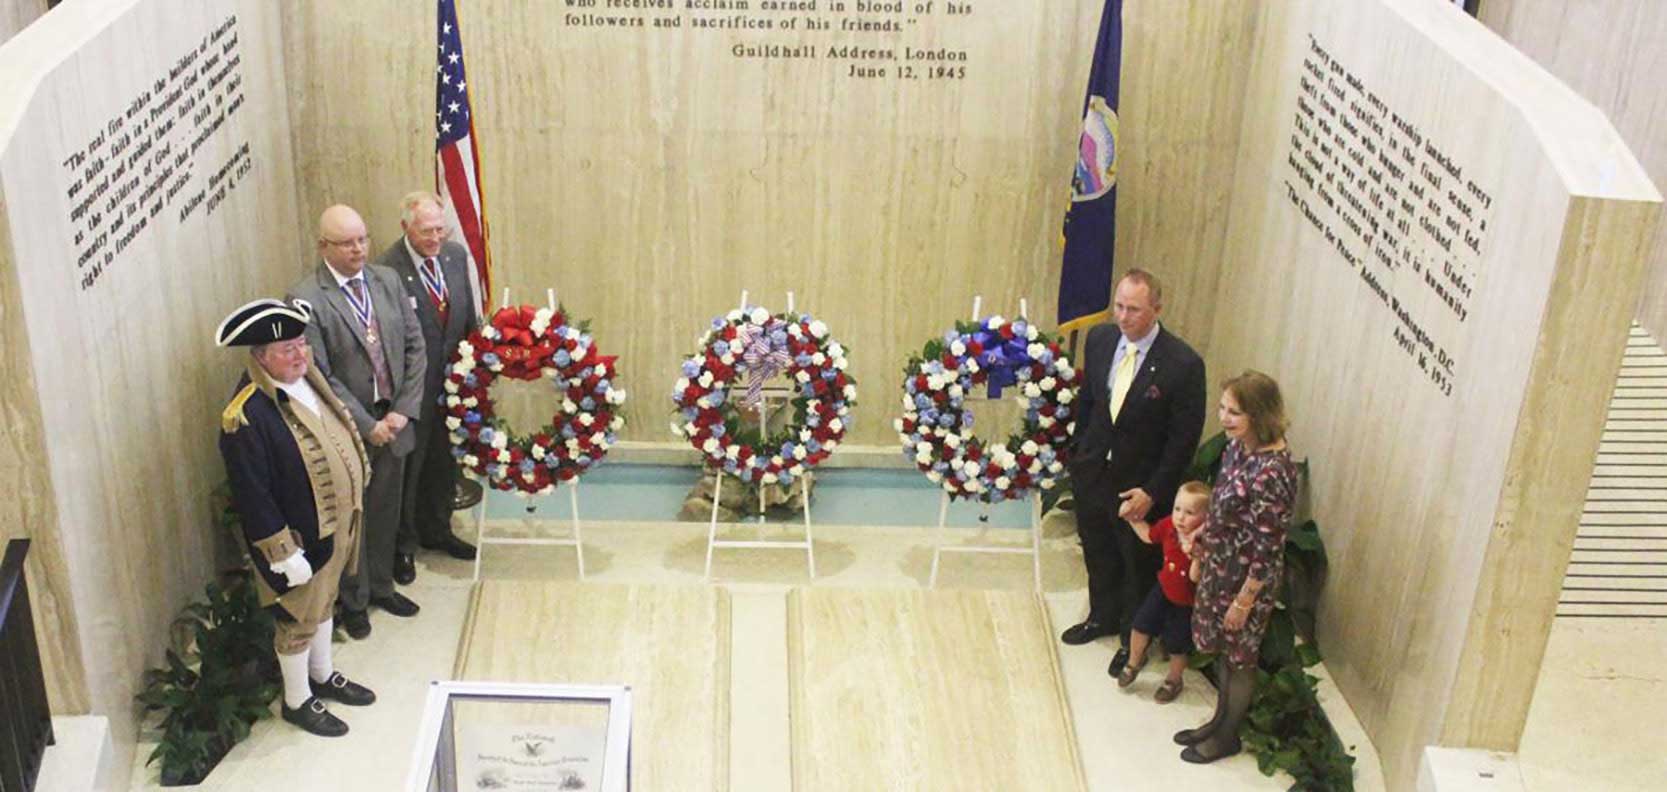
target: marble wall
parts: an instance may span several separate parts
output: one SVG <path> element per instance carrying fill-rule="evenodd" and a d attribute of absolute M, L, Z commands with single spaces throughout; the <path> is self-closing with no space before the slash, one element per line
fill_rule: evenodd
<path fill-rule="evenodd" d="M 300 256 L 287 105 L 283 93 L 278 8 L 258 1 L 148 0 L 140 2 L 67 3 L 0 48 L 0 70 L 17 78 L 0 104 L 0 189 L 6 245 L 0 246 L 0 316 L 5 328 L 3 406 L 11 431 L 0 449 L 0 468 L 17 487 L 6 530 L 36 538 L 32 565 L 55 712 L 108 714 L 126 768 L 137 726 L 133 701 L 143 668 L 160 660 L 173 616 L 211 577 L 229 538 L 219 535 L 209 495 L 225 476 L 215 447 L 219 414 L 241 368 L 240 353 L 214 348 L 211 332 L 227 311 L 257 296 L 280 294 Z"/>
<path fill-rule="evenodd" d="M 840 13 L 824 2 L 816 13 L 630 12 L 513 0 L 463 6 L 461 23 L 498 278 L 518 302 L 542 303 L 548 286 L 592 326 L 604 351 L 621 354 L 622 382 L 632 393 L 625 439 L 668 441 L 669 387 L 707 320 L 736 304 L 742 290 L 778 310 L 793 289 L 798 307 L 823 318 L 848 349 L 861 392 L 852 442 L 889 445 L 903 360 L 970 311 L 974 295 L 983 294 L 985 311 L 1010 315 L 1026 297 L 1032 317 L 1051 324 L 1079 115 L 1102 0 L 1005 5 L 936 2 L 929 13 Z M 379 0 L 354 4 L 286 3 L 284 33 L 304 224 L 328 201 L 348 201 L 363 210 L 381 247 L 398 235 L 396 199 L 409 189 L 433 184 L 434 5 Z M 907 60 L 905 50 L 964 52 L 968 60 Z M 647 29 L 612 29 L 598 18 L 644 18 Z M 848 56 L 843 49 L 892 50 L 897 60 Z M 897 25 L 898 32 L 846 32 L 845 25 Z M 697 24 L 772 24 L 772 28 L 715 29 Z M 782 54 L 804 45 L 815 57 Z M 680 19 L 678 28 L 654 27 L 662 19 Z M 810 18 L 831 29 L 806 30 Z"/>
<path fill-rule="evenodd" d="M 1667 184 L 1667 103 L 1660 102 L 1659 76 L 1667 71 L 1667 4 L 1651 0 L 1488 0 L 1482 4 L 1479 19 L 1503 38 L 1605 112 L 1656 184 Z M 1658 234 L 1649 256 L 1646 276 L 1638 301 L 1638 320 L 1658 340 L 1667 339 L 1667 234 Z"/>
<path fill-rule="evenodd" d="M 1441 3 L 1263 3 L 1246 69 L 1246 95 L 1213 98 L 1220 107 L 1243 106 L 1221 259 L 1203 263 L 1217 279 L 1206 349 L 1213 380 L 1252 366 L 1280 379 L 1293 420 L 1292 445 L 1312 466 L 1313 512 L 1328 542 L 1330 572 L 1320 614 L 1319 641 L 1329 670 L 1371 736 L 1394 789 L 1411 789 L 1421 749 L 1432 744 L 1512 750 L 1521 733 L 1601 430 L 1603 400 L 1612 384 L 1661 198 L 1601 113 L 1474 22 Z M 1157 113 L 1125 124 L 1154 124 L 1154 136 L 1181 122 Z"/>

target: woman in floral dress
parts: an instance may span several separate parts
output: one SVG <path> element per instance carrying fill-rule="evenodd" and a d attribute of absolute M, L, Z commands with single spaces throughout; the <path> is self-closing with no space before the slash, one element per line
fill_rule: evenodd
<path fill-rule="evenodd" d="M 1285 441 L 1287 423 L 1277 382 L 1261 372 L 1248 371 L 1224 383 L 1218 409 L 1223 431 L 1229 439 L 1212 495 L 1208 520 L 1194 549 L 1200 570 L 1193 620 L 1194 641 L 1198 651 L 1218 653 L 1219 693 L 1215 714 L 1206 725 L 1176 733 L 1175 742 L 1187 746 L 1181 757 L 1188 762 L 1207 763 L 1240 751 L 1239 728 L 1248 710 L 1256 682 L 1258 650 L 1273 611 L 1284 565 L 1283 544 L 1297 489 L 1298 473 Z"/>

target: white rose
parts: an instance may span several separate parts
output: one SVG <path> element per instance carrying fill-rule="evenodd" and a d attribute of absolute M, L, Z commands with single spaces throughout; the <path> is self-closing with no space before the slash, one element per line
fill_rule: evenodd
<path fill-rule="evenodd" d="M 709 371 L 703 371 L 698 378 L 699 385 L 703 388 L 710 388 L 713 381 L 713 374 Z"/>
<path fill-rule="evenodd" d="M 808 427 L 800 430 L 799 438 L 801 442 L 808 442 L 812 440 L 814 436 L 813 432 Z"/>
<path fill-rule="evenodd" d="M 608 368 L 607 364 L 604 360 L 603 362 L 598 362 L 594 367 L 594 372 L 596 376 L 601 377 L 607 376 Z"/>
<path fill-rule="evenodd" d="M 930 446 L 923 444 L 917 447 L 917 451 L 915 457 L 917 463 L 924 464 L 930 464 L 932 460 L 932 456 Z"/>
<path fill-rule="evenodd" d="M 1011 485 L 1011 480 L 1004 476 L 995 479 L 994 483 L 997 488 L 1001 490 L 1007 490 Z"/>
<path fill-rule="evenodd" d="M 988 323 L 988 327 L 993 330 L 998 329 L 1006 322 L 1000 315 L 991 317 Z"/>
<path fill-rule="evenodd" d="M 965 487 L 967 491 L 975 493 L 982 491 L 984 488 L 981 482 L 975 478 L 967 480 Z"/>
<path fill-rule="evenodd" d="M 571 414 L 578 411 L 578 406 L 570 399 L 564 399 L 562 405 L 563 412 Z"/>
<path fill-rule="evenodd" d="M 826 325 L 820 320 L 814 320 L 809 325 L 809 330 L 812 336 L 817 339 L 821 339 L 826 335 L 827 331 Z"/>
<path fill-rule="evenodd" d="M 819 352 L 812 355 L 811 360 L 814 365 L 821 366 L 827 362 L 827 358 L 823 353 Z"/>
<path fill-rule="evenodd" d="M 843 392 L 844 399 L 848 401 L 855 401 L 857 394 L 855 386 L 849 384 L 844 387 Z"/>
<path fill-rule="evenodd" d="M 952 449 L 958 448 L 961 444 L 961 438 L 957 435 L 949 435 L 944 438 L 944 442 L 946 446 Z"/>
<path fill-rule="evenodd" d="M 1044 479 L 1039 482 L 1039 486 L 1043 489 L 1052 489 L 1055 485 L 1053 479 Z"/>
<path fill-rule="evenodd" d="M 1038 419 L 1038 425 L 1042 428 L 1051 428 L 1056 422 L 1054 418 L 1049 416 L 1040 416 Z"/>
<path fill-rule="evenodd" d="M 725 450 L 724 455 L 729 459 L 737 459 L 740 448 L 737 444 L 730 444 Z"/>
<path fill-rule="evenodd" d="M 468 467 L 476 467 L 479 465 L 479 461 L 478 457 L 472 454 L 466 454 L 462 459 L 463 464 Z"/>
<path fill-rule="evenodd" d="M 779 479 L 775 473 L 765 472 L 760 480 L 763 484 L 772 484 L 774 483 Z"/>
<path fill-rule="evenodd" d="M 569 449 L 570 454 L 576 454 L 580 448 L 580 441 L 576 438 L 570 438 L 565 441 L 565 447 Z"/>
<path fill-rule="evenodd" d="M 594 422 L 594 417 L 588 413 L 584 413 L 579 416 L 577 420 L 582 425 L 587 427 L 592 425 Z"/>
<path fill-rule="evenodd" d="M 736 358 L 732 352 L 727 352 L 718 359 L 723 365 L 728 366 L 734 365 Z"/>
<path fill-rule="evenodd" d="M 451 430 L 454 430 L 460 427 L 461 423 L 460 419 L 456 417 L 452 417 L 448 416 L 445 421 L 447 428 Z"/>
<path fill-rule="evenodd" d="M 965 368 L 968 373 L 976 373 L 981 369 L 976 359 L 969 359 L 965 361 Z"/>
<path fill-rule="evenodd" d="M 507 450 L 499 450 L 496 455 L 496 459 L 501 462 L 508 462 L 510 459 L 510 455 Z"/>
<path fill-rule="evenodd" d="M 616 431 L 623 427 L 625 422 L 623 416 L 616 415 L 611 419 L 609 426 L 612 429 Z"/>
<path fill-rule="evenodd" d="M 446 396 L 445 403 L 446 407 L 456 407 L 461 404 L 461 400 L 455 395 Z"/>
<path fill-rule="evenodd" d="M 901 396 L 901 400 L 904 410 L 912 413 L 913 409 L 914 401 L 912 396 L 906 393 Z"/>
<path fill-rule="evenodd" d="M 833 358 L 843 357 L 844 350 L 841 344 L 837 342 L 833 342 L 828 346 L 827 351 L 828 355 Z"/>
<path fill-rule="evenodd" d="M 934 483 L 940 483 L 943 478 L 942 474 L 934 470 L 926 473 L 928 480 Z"/>
<path fill-rule="evenodd" d="M 530 448 L 530 453 L 533 458 L 541 460 L 546 456 L 546 449 L 541 445 L 535 444 Z"/>
<path fill-rule="evenodd" d="M 1048 471 L 1052 473 L 1057 473 L 1063 469 L 1063 464 L 1058 461 L 1048 464 Z"/>
<path fill-rule="evenodd" d="M 710 400 L 705 396 L 700 397 L 702 398 L 697 399 L 696 406 L 701 409 L 709 409 L 711 406 Z"/>
<path fill-rule="evenodd" d="M 702 443 L 702 450 L 710 455 L 716 454 L 719 444 L 717 440 L 709 437 Z"/>
<path fill-rule="evenodd" d="M 680 437 L 684 436 L 684 431 L 682 425 L 674 421 L 670 423 L 671 432 L 675 435 Z"/>
<path fill-rule="evenodd" d="M 848 406 L 842 406 L 836 410 L 836 414 L 840 416 L 844 416 L 848 414 L 849 410 Z"/>
<path fill-rule="evenodd" d="M 1053 377 L 1045 377 L 1039 382 L 1039 387 L 1044 391 L 1049 391 L 1054 389 L 1058 383 Z"/>
<path fill-rule="evenodd" d="M 838 446 L 838 441 L 831 439 L 823 443 L 823 451 L 830 452 Z"/>
<path fill-rule="evenodd" d="M 893 421 L 894 431 L 899 433 L 903 432 L 903 418 L 898 418 Z"/>
<path fill-rule="evenodd" d="M 798 460 L 802 460 L 806 458 L 807 454 L 805 447 L 801 445 L 796 445 L 793 452 L 794 459 Z"/>
<path fill-rule="evenodd" d="M 810 379 L 809 374 L 805 371 L 801 370 L 796 373 L 795 378 L 799 383 L 808 383 Z"/>
<path fill-rule="evenodd" d="M 1023 388 L 1023 393 L 1029 398 L 1035 399 L 1041 397 L 1041 389 L 1034 383 L 1026 383 Z"/>
<path fill-rule="evenodd" d="M 1023 442 L 1020 449 L 1024 454 L 1032 456 L 1036 455 L 1039 449 L 1035 442 L 1028 439 Z"/>
<path fill-rule="evenodd" d="M 972 476 L 976 476 L 981 470 L 980 463 L 973 460 L 966 460 L 963 465 L 962 468 L 967 475 Z"/>
<path fill-rule="evenodd" d="M 626 401 L 627 395 L 626 391 L 622 389 L 611 389 L 605 396 L 606 403 L 617 405 L 622 404 Z"/>
<path fill-rule="evenodd" d="M 1039 459 L 1033 459 L 1029 466 L 1027 468 L 1027 472 L 1034 474 L 1041 472 L 1041 464 Z"/>
<path fill-rule="evenodd" d="M 1058 360 L 1058 372 L 1061 377 L 1068 380 L 1074 376 L 1074 369 L 1063 359 Z"/>
<path fill-rule="evenodd" d="M 679 393 L 686 390 L 690 385 L 690 380 L 686 378 L 679 378 L 674 384 L 674 390 Z"/>
<path fill-rule="evenodd" d="M 1025 336 L 1028 340 L 1036 340 L 1040 334 L 1034 325 L 1027 325 Z"/>
<path fill-rule="evenodd" d="M 847 367 L 847 360 L 843 355 L 833 357 L 832 362 L 832 366 L 837 370 L 845 370 Z"/>
<path fill-rule="evenodd" d="M 928 375 L 927 388 L 932 391 L 942 390 L 945 383 L 944 376 L 937 374 Z"/>
<path fill-rule="evenodd" d="M 462 403 L 466 407 L 472 408 L 478 406 L 478 399 L 472 396 L 471 397 L 465 398 Z"/>
<path fill-rule="evenodd" d="M 1067 389 L 1061 389 L 1056 396 L 1057 401 L 1062 404 L 1069 404 L 1074 398 L 1074 391 Z"/>
<path fill-rule="evenodd" d="M 744 317 L 740 309 L 734 309 L 727 313 L 725 317 L 726 321 L 731 323 L 739 321 Z"/>
<path fill-rule="evenodd" d="M 753 324 L 762 325 L 766 324 L 770 317 L 769 313 L 762 307 L 755 307 L 750 313 L 748 318 Z"/>
<path fill-rule="evenodd" d="M 787 326 L 786 333 L 793 338 L 799 338 L 802 334 L 799 323 L 792 323 Z"/>
<path fill-rule="evenodd" d="M 509 439 L 507 433 L 501 432 L 496 432 L 493 437 L 491 444 L 492 447 L 498 449 L 505 449 Z"/>
<path fill-rule="evenodd" d="M 1027 346 L 1026 351 L 1029 356 L 1034 359 L 1039 358 L 1046 349 L 1043 345 L 1036 343 L 1032 343 Z"/>
<path fill-rule="evenodd" d="M 443 383 L 444 390 L 448 393 L 458 393 L 458 384 L 450 379 L 446 379 Z"/>
<path fill-rule="evenodd" d="M 949 351 L 957 357 L 966 355 L 966 346 L 962 341 L 956 340 L 950 344 Z"/>
<path fill-rule="evenodd" d="M 949 386 L 947 393 L 950 398 L 962 398 L 964 394 L 964 389 L 958 384 L 954 384 Z"/>
<path fill-rule="evenodd" d="M 592 434 L 591 439 L 592 445 L 599 447 L 606 447 L 607 440 L 605 432 L 598 431 Z"/>

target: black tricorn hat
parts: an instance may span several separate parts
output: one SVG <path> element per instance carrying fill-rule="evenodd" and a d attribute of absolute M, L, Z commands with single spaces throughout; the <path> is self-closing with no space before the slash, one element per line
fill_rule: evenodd
<path fill-rule="evenodd" d="M 312 310 L 310 303 L 296 298 L 291 304 L 266 297 L 249 303 L 235 310 L 222 321 L 216 332 L 216 342 L 219 347 L 238 346 L 254 346 L 292 339 L 301 336 L 309 323 Z"/>

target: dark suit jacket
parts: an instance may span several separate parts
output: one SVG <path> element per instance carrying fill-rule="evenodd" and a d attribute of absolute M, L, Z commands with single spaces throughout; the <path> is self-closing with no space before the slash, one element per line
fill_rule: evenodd
<path fill-rule="evenodd" d="M 376 259 L 375 264 L 393 271 L 399 275 L 410 303 L 414 306 L 423 334 L 427 362 L 421 415 L 411 416 L 423 421 L 433 421 L 439 414 L 438 402 L 446 366 L 458 343 L 479 325 L 478 304 L 468 277 L 467 249 L 453 241 L 444 242 L 437 258 L 446 282 L 449 298 L 447 320 L 443 325 L 402 236 Z"/>
<path fill-rule="evenodd" d="M 1205 369 L 1201 358 L 1185 342 L 1162 327 L 1137 372 L 1114 424 L 1109 413 L 1110 390 L 1108 380 L 1113 357 L 1122 336 L 1116 324 L 1103 324 L 1092 328 L 1085 342 L 1083 380 L 1079 390 L 1070 469 L 1075 499 L 1105 506 L 1115 514 L 1117 492 L 1138 486 L 1154 500 L 1148 519 L 1156 520 L 1170 512 L 1174 494 L 1199 442 L 1205 417 Z"/>
<path fill-rule="evenodd" d="M 306 299 L 313 307 L 313 316 L 305 334 L 314 354 L 314 362 L 338 397 L 346 404 L 362 437 L 366 438 L 381 414 L 374 406 L 374 373 L 364 327 L 359 321 L 328 265 L 320 261 L 312 272 L 292 286 L 288 297 Z M 396 273 L 369 263 L 364 270 L 394 393 L 381 395 L 390 402 L 388 409 L 414 419 L 420 417 L 422 385 L 427 362 L 420 324 Z M 397 434 L 388 449 L 396 456 L 403 456 L 414 448 L 415 432 L 408 426 Z"/>

